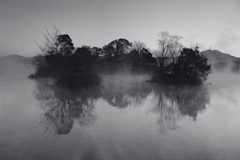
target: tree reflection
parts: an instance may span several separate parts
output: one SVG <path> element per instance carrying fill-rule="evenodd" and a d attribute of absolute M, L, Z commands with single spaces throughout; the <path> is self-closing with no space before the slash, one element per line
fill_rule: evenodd
<path fill-rule="evenodd" d="M 109 105 L 119 108 L 124 108 L 130 105 L 132 105 L 137 106 L 141 104 L 141 102 L 145 100 L 147 96 L 151 93 L 151 85 L 148 83 L 144 82 L 118 83 L 113 82 L 109 82 L 107 83 L 103 83 L 101 90 L 101 97 L 108 102 Z"/>
<path fill-rule="evenodd" d="M 43 118 L 43 122 L 46 126 L 47 131 L 52 130 L 57 134 L 68 134 L 72 128 L 75 120 L 81 125 L 85 126 L 90 124 L 94 121 L 95 117 L 93 113 L 94 106 L 94 102 L 98 99 L 100 95 L 100 91 L 97 87 L 76 89 L 62 88 L 58 86 L 54 85 L 49 85 L 44 82 L 39 81 L 37 84 L 37 88 L 35 91 L 35 95 L 36 99 L 40 102 L 40 106 L 46 111 Z"/>
<path fill-rule="evenodd" d="M 206 109 L 206 104 L 210 103 L 209 102 L 209 95 L 206 87 L 204 86 L 165 86 L 163 87 L 154 87 L 153 94 L 156 101 L 152 110 L 155 113 L 159 114 L 158 118 L 159 116 L 158 122 L 161 127 L 160 128 L 161 130 L 172 129 L 176 129 L 177 127 L 177 120 L 183 116 L 187 116 L 192 117 L 194 121 L 198 118 L 197 117 L 198 113 Z"/>
<path fill-rule="evenodd" d="M 191 117 L 195 122 L 197 118 L 198 113 L 206 109 L 206 106 L 209 102 L 209 94 L 206 86 L 202 85 L 195 86 L 167 85 L 159 86 L 161 85 L 144 82 L 136 82 L 132 81 L 128 82 L 117 83 L 113 80 L 114 81 L 106 81 L 109 83 L 103 83 L 101 90 L 101 97 L 108 102 L 109 105 L 119 108 L 125 108 L 131 105 L 136 106 L 140 106 L 146 101 L 152 101 L 147 103 L 151 106 L 143 106 L 151 108 L 150 112 L 158 114 L 158 122 L 160 126 L 160 130 L 163 131 L 167 129 L 176 129 L 178 120 L 182 117 L 187 116 Z M 152 95 L 152 99 L 148 99 L 146 98 Z"/>
<path fill-rule="evenodd" d="M 160 85 L 144 82 L 130 82 L 118 83 L 111 81 L 102 82 L 101 87 L 79 88 L 65 88 L 54 85 L 49 85 L 44 82 L 39 81 L 37 84 L 37 88 L 35 92 L 35 98 L 39 101 L 40 105 L 45 111 L 43 122 L 46 126 L 47 130 L 52 130 L 57 134 L 68 134 L 73 126 L 74 122 L 78 122 L 82 126 L 88 126 L 95 120 L 95 116 L 93 113 L 95 101 L 101 98 L 101 100 L 108 102 L 109 105 L 118 108 L 123 108 L 127 109 L 128 106 L 141 106 L 146 107 L 149 112 L 157 114 L 161 132 L 167 129 L 176 129 L 178 120 L 182 117 L 187 116 L 191 117 L 194 121 L 197 119 L 198 113 L 202 111 L 206 108 L 206 104 L 209 103 L 209 95 L 206 86 L 174 86 L 170 85 L 166 86 L 158 86 Z"/>

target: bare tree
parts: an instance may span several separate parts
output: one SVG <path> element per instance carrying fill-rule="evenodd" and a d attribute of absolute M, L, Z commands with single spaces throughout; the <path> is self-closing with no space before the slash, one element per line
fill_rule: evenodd
<path fill-rule="evenodd" d="M 132 45 L 133 50 L 134 48 L 140 55 L 140 51 L 147 46 L 146 45 L 144 42 L 138 41 L 134 41 Z"/>
<path fill-rule="evenodd" d="M 180 54 L 182 49 L 183 49 L 183 45 L 179 43 L 176 43 L 170 50 L 169 55 L 171 58 L 173 63 L 176 63 L 178 58 Z"/>
<path fill-rule="evenodd" d="M 35 43 L 39 49 L 41 51 L 37 54 L 42 55 L 54 54 L 54 52 L 56 53 L 58 49 L 57 39 L 60 34 L 60 32 L 58 28 L 54 26 L 53 28 L 53 32 L 51 33 L 50 34 L 49 30 L 47 30 L 43 33 L 44 37 L 44 41 L 43 45 L 39 45 L 38 43 Z"/>
<path fill-rule="evenodd" d="M 60 34 L 60 32 L 58 28 L 54 26 L 53 28 L 53 32 L 50 33 L 49 30 L 45 30 L 45 32 L 43 34 L 44 38 L 44 42 L 41 45 L 35 42 L 36 45 L 39 49 L 35 52 L 37 52 L 37 56 L 34 59 L 32 63 L 35 68 L 35 76 L 37 72 L 38 75 L 43 75 L 48 72 L 48 69 L 47 69 L 44 56 L 51 54 L 57 53 L 58 47 L 56 41 L 57 43 L 57 38 Z"/>
<path fill-rule="evenodd" d="M 157 61 L 161 71 L 163 71 L 164 65 L 164 61 L 168 58 L 166 57 L 177 56 L 175 55 L 180 53 L 179 52 L 178 48 L 181 46 L 179 42 L 182 37 L 175 35 L 170 35 L 166 30 L 165 32 L 161 32 L 159 35 L 158 43 L 159 49 L 158 51 L 154 53 L 156 57 Z"/>

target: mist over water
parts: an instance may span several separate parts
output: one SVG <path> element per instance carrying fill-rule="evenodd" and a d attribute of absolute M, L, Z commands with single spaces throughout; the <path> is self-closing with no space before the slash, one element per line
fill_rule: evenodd
<path fill-rule="evenodd" d="M 0 74 L 0 154 L 2 159 L 60 159 L 79 159 L 83 160 L 90 159 L 110 160 L 115 159 L 151 159 L 178 160 L 194 159 L 198 160 L 207 159 L 216 160 L 223 159 L 240 160 L 240 98 L 240 73 L 220 72 L 210 74 L 207 82 L 200 86 L 188 86 L 160 85 L 147 82 L 149 76 L 145 75 L 115 74 L 101 76 L 102 81 L 100 87 L 93 87 L 81 89 L 77 88 L 73 89 L 62 88 L 49 84 L 44 80 L 37 81 L 26 78 L 31 72 L 31 68 L 16 61 L 12 61 L 5 64 L 1 63 Z"/>

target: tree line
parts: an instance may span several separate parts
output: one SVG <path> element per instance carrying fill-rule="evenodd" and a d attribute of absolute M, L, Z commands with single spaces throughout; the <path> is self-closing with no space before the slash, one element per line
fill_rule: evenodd
<path fill-rule="evenodd" d="M 167 81 L 172 80 L 172 82 L 180 79 L 189 80 L 191 81 L 196 79 L 201 82 L 206 80 L 211 67 L 211 66 L 207 64 L 207 58 L 200 54 L 197 46 L 194 48 L 184 48 L 180 41 L 182 37 L 175 35 L 171 35 L 167 32 L 160 32 L 158 42 L 159 50 L 152 52 L 146 48 L 146 43 L 138 41 L 130 42 L 126 39 L 122 38 L 114 40 L 100 48 L 101 47 L 92 47 L 83 45 L 82 47 L 75 48 L 71 38 L 68 34 L 61 34 L 57 28 L 54 28 L 54 33 L 52 34 L 47 31 L 44 35 L 45 39 L 43 45 L 38 45 L 40 52 L 34 61 L 35 71 L 30 77 L 34 78 L 43 77 L 49 77 L 55 79 L 57 82 L 62 83 L 73 82 L 73 81 L 92 84 L 99 84 L 100 80 L 99 75 L 104 68 L 107 70 L 113 68 L 113 72 L 118 69 L 122 69 L 122 64 L 130 66 L 131 73 L 134 71 L 144 70 L 150 74 L 152 82 L 153 81 L 161 82 L 167 78 Z"/>

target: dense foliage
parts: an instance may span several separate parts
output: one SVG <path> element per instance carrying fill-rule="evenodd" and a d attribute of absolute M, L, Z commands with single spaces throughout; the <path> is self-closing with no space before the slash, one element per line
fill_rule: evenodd
<path fill-rule="evenodd" d="M 170 64 L 165 66 L 164 72 L 160 71 L 158 71 L 153 75 L 153 79 L 156 81 L 160 80 L 165 81 L 172 83 L 172 82 L 179 83 L 177 82 L 186 83 L 202 83 L 202 82 L 207 80 L 207 77 L 210 71 L 211 65 L 207 65 L 207 58 L 200 54 L 198 48 L 196 47 L 195 49 L 187 48 L 183 48 L 178 57 L 176 61 L 171 62 Z"/>
<path fill-rule="evenodd" d="M 87 83 L 92 85 L 95 84 L 99 84 L 100 80 L 97 74 L 96 69 L 96 57 L 92 55 L 88 48 L 84 47 L 78 48 L 74 53 L 74 46 L 71 39 L 69 35 L 63 34 L 65 35 L 57 35 L 56 40 L 53 47 L 49 47 L 43 55 L 39 55 L 35 60 L 36 70 L 35 74 L 31 77 L 49 77 L 54 79 L 57 83 L 64 84 L 69 84 L 73 82 L 80 82 L 85 84 Z"/>
<path fill-rule="evenodd" d="M 206 80 L 210 70 L 211 66 L 207 64 L 207 58 L 202 55 L 200 55 L 198 49 L 192 50 L 194 49 L 184 48 L 181 52 L 180 56 L 179 56 L 176 64 L 172 63 L 171 65 L 172 69 L 171 72 L 174 74 L 180 75 L 185 77 L 188 78 L 193 78 L 198 77 L 205 81 Z"/>
<path fill-rule="evenodd" d="M 197 80 L 201 82 L 206 80 L 211 66 L 207 64 L 207 59 L 202 55 L 200 55 L 197 46 L 195 49 L 183 48 L 179 41 L 182 37 L 169 35 L 168 32 L 162 32 L 161 37 L 159 40 L 160 51 L 154 52 L 155 56 L 154 58 L 153 55 L 143 42 L 135 41 L 133 44 L 126 39 L 121 38 L 117 39 L 102 47 L 103 48 L 84 46 L 75 49 L 74 45 L 69 35 L 65 34 L 60 34 L 58 30 L 56 30 L 55 34 L 52 35 L 47 32 L 45 35 L 45 46 L 43 47 L 39 46 L 42 53 L 37 56 L 35 60 L 35 64 L 36 68 L 35 73 L 30 76 L 33 77 L 48 77 L 54 79 L 57 83 L 66 84 L 70 84 L 74 82 L 93 85 L 98 85 L 100 81 L 99 74 L 120 72 L 125 73 L 127 72 L 131 74 L 136 73 L 146 73 L 152 76 L 151 80 L 160 82 L 165 79 L 170 82 L 178 81 L 180 79 L 185 79 L 188 81 Z"/>

